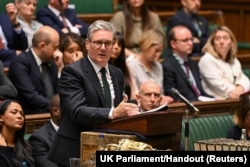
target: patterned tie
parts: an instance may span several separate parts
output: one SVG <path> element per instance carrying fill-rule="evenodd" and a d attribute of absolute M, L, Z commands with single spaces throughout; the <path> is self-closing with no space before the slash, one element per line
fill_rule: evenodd
<path fill-rule="evenodd" d="M 1 36 L 0 38 L 0 49 L 3 49 L 4 47 Z"/>
<path fill-rule="evenodd" d="M 67 23 L 66 19 L 63 13 L 60 13 L 60 15 L 62 19 L 63 24 L 65 28 L 68 27 L 69 27 Z"/>
<path fill-rule="evenodd" d="M 52 92 L 54 92 L 52 86 L 48 70 L 48 64 L 46 63 L 42 63 L 41 68 L 42 66 L 42 74 L 44 81 L 45 84 L 47 97 L 50 98 L 52 97 L 54 93 Z"/>
<path fill-rule="evenodd" d="M 184 64 L 186 71 L 187 76 L 192 88 L 198 98 L 200 96 L 200 92 L 196 86 L 195 86 L 194 82 L 191 77 L 190 74 L 190 70 L 189 65 L 187 61 L 185 61 Z"/>
<path fill-rule="evenodd" d="M 107 106 L 108 108 L 111 107 L 111 96 L 110 87 L 106 77 L 106 70 L 107 69 L 103 68 L 100 70 L 101 73 L 103 85 L 104 95 L 106 104 L 106 108 Z"/>

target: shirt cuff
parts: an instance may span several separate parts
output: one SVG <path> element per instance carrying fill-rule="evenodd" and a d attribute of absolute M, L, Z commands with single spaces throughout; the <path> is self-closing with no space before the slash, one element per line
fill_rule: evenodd
<path fill-rule="evenodd" d="M 112 107 L 110 111 L 108 116 L 110 120 L 113 120 L 113 115 L 114 107 Z"/>

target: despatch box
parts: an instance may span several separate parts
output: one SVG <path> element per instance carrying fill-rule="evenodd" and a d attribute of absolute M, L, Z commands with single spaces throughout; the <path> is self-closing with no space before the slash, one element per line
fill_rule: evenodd
<path fill-rule="evenodd" d="M 91 156 L 92 155 L 94 154 L 98 147 L 99 141 L 99 136 L 102 135 L 104 136 L 102 140 L 102 141 L 104 145 L 109 144 L 118 144 L 119 140 L 122 139 L 127 139 L 136 140 L 136 136 L 134 135 L 115 134 L 104 133 L 94 132 L 81 132 L 81 140 L 80 153 L 81 163 L 83 163 L 89 160 L 90 160 Z"/>

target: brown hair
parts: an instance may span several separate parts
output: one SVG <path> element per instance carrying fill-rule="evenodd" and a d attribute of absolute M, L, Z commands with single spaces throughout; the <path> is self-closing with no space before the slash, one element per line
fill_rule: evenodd
<path fill-rule="evenodd" d="M 241 128 L 245 128 L 245 119 L 247 115 L 250 110 L 250 93 L 248 93 L 250 92 L 246 93 L 240 96 L 240 100 L 236 108 L 234 116 L 234 121 L 235 125 L 239 126 Z"/>

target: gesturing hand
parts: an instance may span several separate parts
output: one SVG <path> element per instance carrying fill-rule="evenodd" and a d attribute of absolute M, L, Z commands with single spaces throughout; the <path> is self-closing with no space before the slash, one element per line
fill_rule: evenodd
<path fill-rule="evenodd" d="M 139 114 L 139 107 L 135 104 L 131 103 L 127 103 L 128 97 L 129 96 L 125 95 L 121 103 L 115 108 L 114 107 L 113 116 L 114 120 L 115 118 L 119 118 L 123 117 L 130 116 L 134 115 Z"/>

